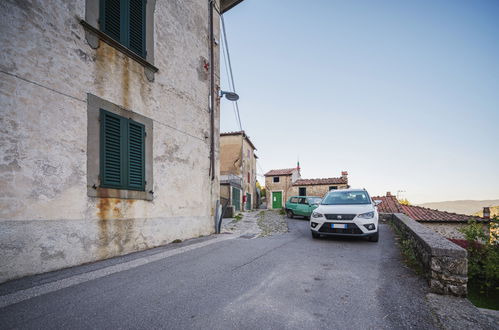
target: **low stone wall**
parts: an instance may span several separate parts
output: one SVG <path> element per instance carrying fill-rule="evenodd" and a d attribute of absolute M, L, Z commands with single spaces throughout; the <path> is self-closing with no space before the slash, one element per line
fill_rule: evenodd
<path fill-rule="evenodd" d="M 427 227 L 400 213 L 396 213 L 388 217 L 390 221 L 402 235 L 404 239 L 410 240 L 414 248 L 414 252 L 424 269 L 428 280 L 431 292 L 441 294 L 445 294 L 459 296 L 467 296 L 467 251 L 453 243 Z"/>

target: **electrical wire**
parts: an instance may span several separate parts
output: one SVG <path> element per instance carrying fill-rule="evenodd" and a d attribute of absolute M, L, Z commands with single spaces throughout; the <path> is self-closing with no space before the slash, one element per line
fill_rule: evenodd
<path fill-rule="evenodd" d="M 230 79 L 231 84 L 229 84 L 229 88 L 231 88 L 231 92 L 237 93 L 236 92 L 236 91 L 233 72 L 230 58 L 230 54 L 227 37 L 226 33 L 226 29 L 223 14 L 220 15 L 222 26 L 222 30 L 223 40 L 222 49 L 225 47 L 224 57 L 226 52 L 228 68 L 229 69 Z M 239 109 L 238 102 L 239 101 L 235 101 L 234 100 L 233 105 L 235 107 L 235 111 L 237 114 L 236 118 L 239 126 L 240 130 L 243 131 L 243 128 Z"/>
<path fill-rule="evenodd" d="M 230 90 L 234 89 L 233 88 L 231 84 L 230 76 L 229 74 L 225 48 L 222 42 L 222 53 L 224 61 L 224 65 L 227 79 L 227 82 Z M 239 126 L 239 130 L 242 131 L 242 128 L 240 124 L 239 125 L 238 115 L 234 102 L 232 102 L 232 106 L 234 114 L 236 120 L 236 124 Z"/>

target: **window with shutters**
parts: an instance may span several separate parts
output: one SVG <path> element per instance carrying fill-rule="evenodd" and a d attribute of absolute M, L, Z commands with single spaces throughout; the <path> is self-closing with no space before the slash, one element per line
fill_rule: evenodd
<path fill-rule="evenodd" d="M 142 57 L 146 58 L 146 0 L 100 0 L 100 15 L 99 19 L 100 29 L 110 37 L 119 42 L 132 51 Z"/>
<path fill-rule="evenodd" d="M 110 188 L 134 190 L 144 190 L 145 186 L 145 136 L 146 134 L 144 125 L 132 120 L 101 109 L 100 116 L 101 129 L 100 134 L 100 148 L 101 152 L 100 173 L 100 186 L 106 188 Z"/>
<path fill-rule="evenodd" d="M 153 120 L 138 113 L 129 110 L 89 93 L 87 99 L 87 196 L 94 197 L 116 198 L 154 200 L 153 159 L 153 145 L 154 129 Z"/>

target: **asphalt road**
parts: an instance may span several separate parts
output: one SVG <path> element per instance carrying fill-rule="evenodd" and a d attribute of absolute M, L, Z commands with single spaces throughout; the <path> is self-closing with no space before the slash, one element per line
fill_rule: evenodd
<path fill-rule="evenodd" d="M 238 238 L 221 240 L 205 238 L 168 246 L 88 265 L 23 279 L 0 285 L 0 296 L 9 297 L 27 289 L 24 300 L 11 304 L 4 298 L 4 307 L 0 309 L 0 329 L 41 329 L 318 329 L 434 329 L 432 315 L 425 299 L 427 291 L 425 282 L 403 266 L 392 232 L 386 225 L 381 225 L 380 242 L 374 243 L 357 239 L 312 239 L 305 220 L 290 220 L 288 233 L 261 238 Z M 69 285 L 71 279 L 139 261 L 157 257 L 139 266 L 121 270 L 74 285 Z M 29 298 L 36 288 L 55 283 L 67 283 L 57 290 Z M 198 243 L 207 244 L 201 247 L 174 254 L 179 248 L 193 246 Z M 219 235 L 226 239 L 230 235 Z"/>

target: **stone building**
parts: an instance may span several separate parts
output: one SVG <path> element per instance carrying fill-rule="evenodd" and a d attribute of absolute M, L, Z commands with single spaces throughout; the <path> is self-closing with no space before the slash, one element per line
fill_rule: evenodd
<path fill-rule="evenodd" d="M 265 181 L 267 208 L 272 209 L 279 209 L 284 207 L 285 203 L 290 196 L 316 196 L 323 197 L 329 191 L 335 189 L 345 189 L 349 187 L 348 182 L 348 172 L 343 171 L 341 177 L 337 178 L 303 179 L 301 177 L 299 164 L 296 168 L 270 170 L 272 171 L 265 173 Z"/>
<path fill-rule="evenodd" d="M 421 223 L 434 231 L 447 238 L 463 239 L 463 234 L 458 230 L 465 226 L 469 220 L 474 220 L 486 224 L 491 220 L 475 216 L 453 213 L 412 205 L 406 205 L 399 203 L 396 197 L 389 192 L 387 192 L 386 196 L 376 196 L 371 198 L 374 200 L 381 200 L 382 202 L 378 207 L 378 213 L 402 213 Z"/>
<path fill-rule="evenodd" d="M 343 171 L 341 177 L 335 178 L 308 179 L 299 179 L 294 182 L 290 191 L 290 195 L 303 196 L 315 196 L 322 197 L 326 195 L 330 190 L 343 189 L 348 189 L 348 172 Z"/>
<path fill-rule="evenodd" d="M 256 163 L 257 157 L 255 153 L 256 149 L 247 134 L 243 131 L 237 132 L 220 133 L 220 169 L 221 197 L 227 199 L 234 212 L 245 210 L 250 210 L 257 207 L 256 174 Z"/>
<path fill-rule="evenodd" d="M 0 41 L 2 45 L 0 101 L 0 282 L 14 278 L 94 261 L 166 244 L 176 239 L 185 239 L 214 232 L 214 219 L 219 198 L 219 99 L 209 95 L 218 95 L 219 73 L 219 15 L 243 0 L 189 1 L 121 0 L 54 0 L 50 1 L 1 1 L 0 6 Z"/>

